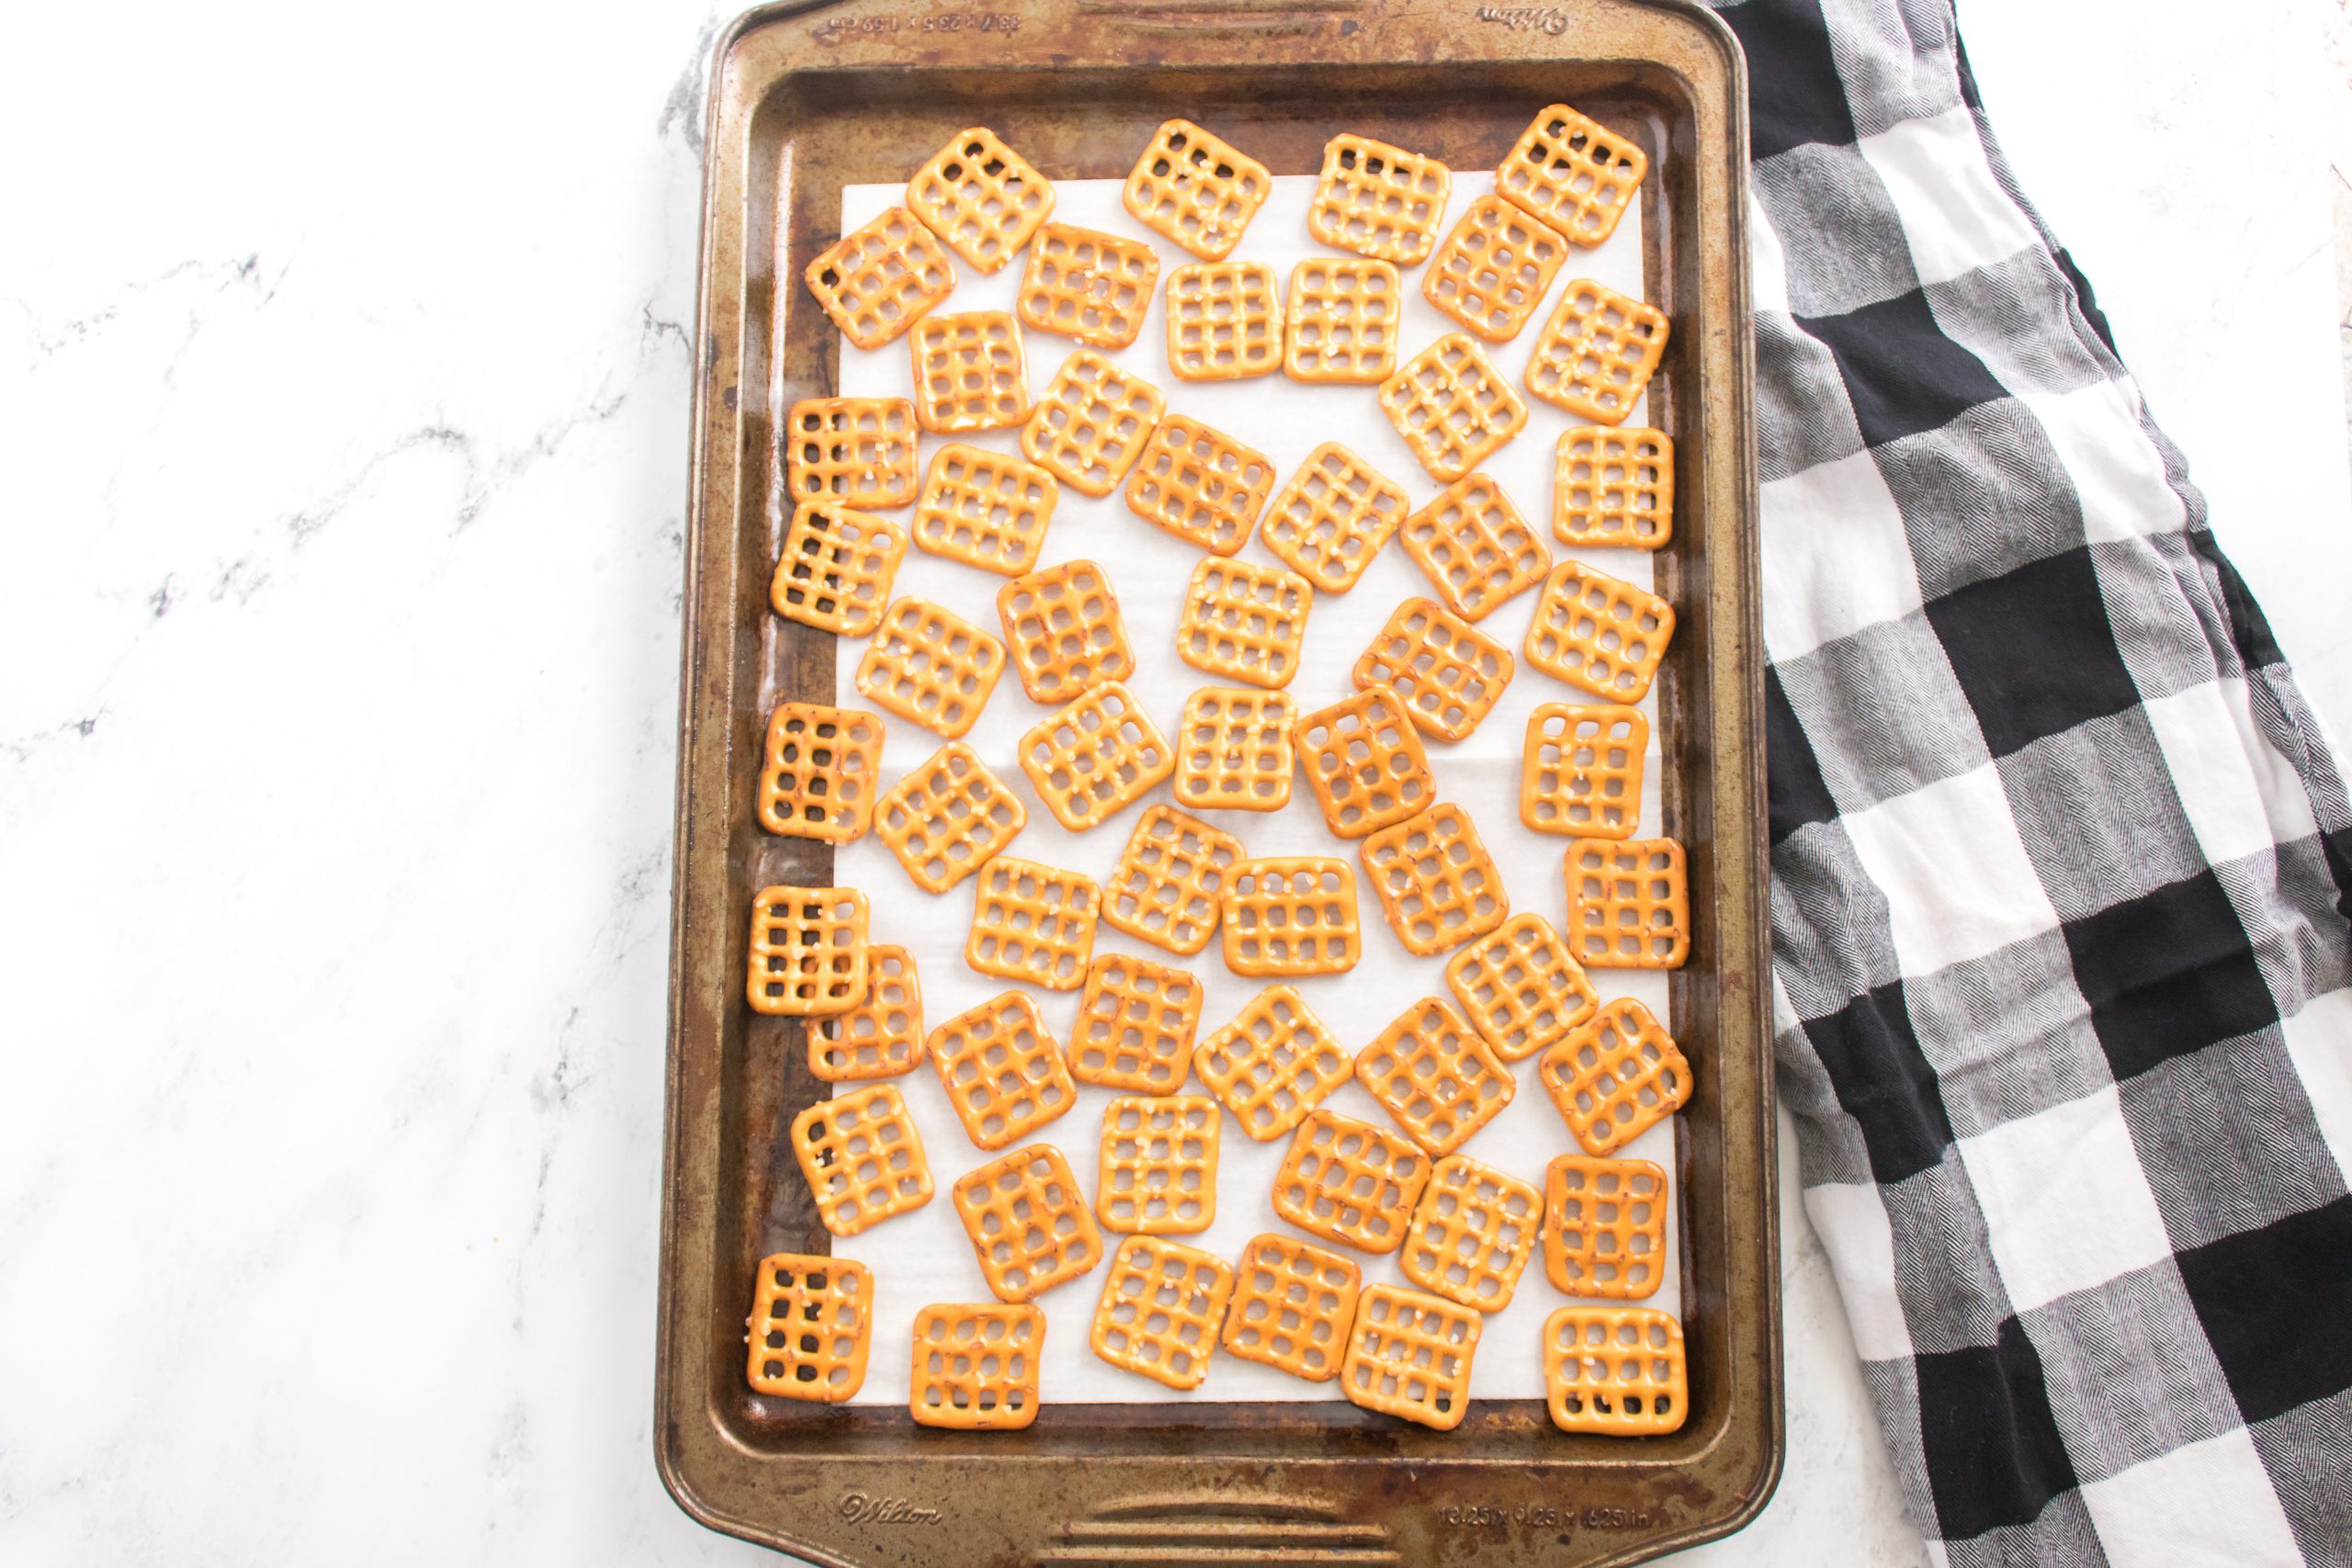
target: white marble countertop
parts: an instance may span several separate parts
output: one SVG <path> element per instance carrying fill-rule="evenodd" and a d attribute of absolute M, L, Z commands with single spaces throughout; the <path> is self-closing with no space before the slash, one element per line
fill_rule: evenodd
<path fill-rule="evenodd" d="M 0 1105 L 0 1560 L 14 1563 L 746 1563 L 767 1556 L 688 1522 L 654 1476 L 650 1422 L 681 538 L 703 70 L 722 11 L 701 0 L 323 9 L 265 0 L 198 7 L 137 1 L 13 13 L 0 62 L 0 952 L 7 955 Z M 1984 90 L 2026 183 L 2081 263 L 2324 714 L 2352 733 L 2352 571 L 2328 172 L 2346 127 L 2335 0 L 2294 0 L 2236 42 L 2186 0 L 2140 6 L 2128 30 L 2035 0 L 1973 0 L 1962 9 Z M 1686 1560 L 1886 1565 L 1925 1561 L 1894 1495 L 1825 1260 L 1785 1180 L 1788 1466 L 1758 1524 Z"/>

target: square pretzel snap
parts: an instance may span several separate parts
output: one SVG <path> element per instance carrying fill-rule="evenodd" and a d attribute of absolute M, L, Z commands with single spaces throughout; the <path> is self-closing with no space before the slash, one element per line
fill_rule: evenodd
<path fill-rule="evenodd" d="M 1145 808 L 1114 871 L 1102 918 L 1114 928 L 1186 957 L 1205 950 L 1220 921 L 1221 897 L 1227 878 L 1247 853 L 1239 840 L 1170 807 L 1157 804 Z"/>
<path fill-rule="evenodd" d="M 930 463 L 913 516 L 912 542 L 929 553 L 1000 574 L 1018 575 L 1035 564 L 1058 501 L 1059 483 L 1044 468 L 1015 457 L 961 443 L 951 443 L 937 449 Z"/>
<path fill-rule="evenodd" d="M 1446 606 L 1465 621 L 1477 622 L 1521 592 L 1541 581 L 1552 564 L 1549 552 L 1497 482 L 1483 473 L 1473 473 L 1451 485 L 1406 520 L 1399 536 L 1401 546 L 1420 569 Z"/>
<path fill-rule="evenodd" d="M 802 1401 L 837 1404 L 854 1395 L 863 1385 L 872 1337 L 874 1285 L 871 1271 L 861 1262 L 833 1256 L 779 1253 L 763 1258 L 758 1268 L 754 1299 L 747 1327 L 749 1383 L 758 1393 Z"/>
<path fill-rule="evenodd" d="M 819 1219 L 831 1235 L 848 1238 L 894 1215 L 919 1208 L 929 1201 L 934 1190 L 920 1136 L 898 1086 L 882 1082 L 819 1100 L 798 1112 L 791 1125 L 791 1145 L 812 1193 Z"/>
<path fill-rule="evenodd" d="M 1388 379 L 1396 369 L 1403 288 L 1396 266 L 1383 260 L 1311 257 L 1295 265 L 1290 276 L 1283 366 L 1289 378 L 1309 384 L 1375 384 Z"/>
<path fill-rule="evenodd" d="M 1415 457 L 1433 478 L 1448 483 L 1464 477 L 1525 426 L 1528 410 L 1472 337 L 1455 333 L 1442 335 L 1380 385 L 1379 399 L 1385 412 Z"/>
<path fill-rule="evenodd" d="M 1568 252 L 1566 242 L 1546 225 L 1498 196 L 1487 195 L 1475 198 L 1432 256 L 1421 290 L 1430 304 L 1483 339 L 1498 343 L 1513 338 L 1534 312 Z"/>
<path fill-rule="evenodd" d="M 1547 1165 L 1543 1235 L 1547 1279 L 1562 1292 L 1579 1297 L 1634 1300 L 1655 1294 L 1663 1279 L 1667 1178 L 1662 1168 L 1647 1160 L 1563 1155 Z"/>
<path fill-rule="evenodd" d="M 895 340 L 953 291 L 957 278 L 951 259 L 935 237 L 904 208 L 895 206 L 820 252 L 803 273 L 810 292 L 846 339 L 860 349 L 876 349 Z"/>
<path fill-rule="evenodd" d="M 1621 998 L 1607 1005 L 1539 1059 L 1538 1077 L 1587 1155 L 1609 1156 L 1680 1109 L 1689 1100 L 1692 1080 L 1688 1062 L 1654 1016 L 1638 1000 Z"/>
<path fill-rule="evenodd" d="M 1202 1080 L 1236 1117 L 1245 1133 L 1256 1142 L 1270 1142 L 1292 1131 L 1305 1116 L 1351 1076 L 1352 1064 L 1341 1045 L 1291 986 L 1268 987 L 1245 1005 L 1233 1020 L 1198 1045 L 1192 1065 Z"/>
<path fill-rule="evenodd" d="M 1267 375 L 1282 367 L 1285 316 L 1275 273 L 1262 262 L 1195 262 L 1171 269 L 1166 288 L 1166 351 L 1170 372 L 1185 381 L 1225 381 Z"/>
<path fill-rule="evenodd" d="M 1531 712 L 1526 729 L 1520 797 L 1521 822 L 1534 831 L 1605 839 L 1629 838 L 1637 829 L 1641 807 L 1641 786 L 1649 734 L 1648 718 L 1636 707 L 1612 705 L 1542 704 Z"/>
<path fill-rule="evenodd" d="M 984 276 L 1001 269 L 1047 219 L 1055 205 L 1055 186 L 989 129 L 975 126 L 958 133 L 913 175 L 908 186 L 907 206 L 930 230 Z"/>
<path fill-rule="evenodd" d="M 1419 816 L 1374 832 L 1362 841 L 1359 852 L 1368 876 L 1381 898 L 1388 922 L 1408 952 L 1419 956 L 1432 956 L 1498 928 L 1509 916 L 1509 904 L 1500 874 L 1466 812 L 1457 806 L 1441 803 Z"/>
<path fill-rule="evenodd" d="M 978 882 L 973 923 L 965 952 L 968 965 L 979 973 L 1035 984 L 1047 990 L 1074 990 L 1081 987 L 1090 961 L 1100 913 L 1101 891 L 1098 885 L 1084 875 L 1001 854 L 983 867 Z"/>
<path fill-rule="evenodd" d="M 1655 428 L 1589 426 L 1565 430 L 1555 446 L 1553 529 L 1560 542 L 1580 547 L 1663 548 L 1672 538 L 1674 446 L 1670 437 Z"/>
<path fill-rule="evenodd" d="M 1228 968 L 1236 975 L 1256 977 L 1328 976 L 1352 970 L 1363 954 L 1354 876 L 1345 860 L 1319 857 L 1247 859 L 1227 876 L 1220 908 L 1223 953 Z"/>
<path fill-rule="evenodd" d="M 1690 935 L 1685 854 L 1679 841 L 1662 838 L 1643 840 L 1577 839 L 1569 843 L 1565 859 L 1573 940 L 1578 960 L 1589 968 L 1673 969 L 1680 967 L 1687 957 Z"/>
<path fill-rule="evenodd" d="M 1040 1144 L 1012 1151 L 968 1172 L 952 1184 L 951 1197 L 990 1292 L 1006 1303 L 1025 1303 L 1054 1286 L 1087 1273 L 1103 1256 L 1102 1238 L 1067 1158 L 1054 1145 Z"/>
<path fill-rule="evenodd" d="M 1002 851 L 1025 827 L 1025 808 L 1017 795 L 988 769 L 977 753 L 961 741 L 950 741 L 884 794 L 877 806 L 876 832 L 919 887 L 934 894 L 946 891 Z"/>
<path fill-rule="evenodd" d="M 1075 1101 L 1075 1088 L 1065 1063 L 1032 998 L 1015 989 L 956 1016 L 933 1030 L 926 1045 L 934 1068 L 972 1142 L 984 1151 L 999 1150 L 1067 1112 Z"/>
<path fill-rule="evenodd" d="M 1204 1095 L 1160 1097 L 1118 1096 L 1106 1104 L 1101 1142 L 1096 1206 L 1101 1224 L 1115 1232 L 1141 1235 L 1194 1234 L 1208 1229 L 1215 1220 L 1222 1112 L 1216 1100 Z"/>
<path fill-rule="evenodd" d="M 1058 712 L 1026 731 L 1021 740 L 1020 763 L 1041 798 L 1064 827 L 1077 832 L 1102 822 L 1137 799 L 1174 771 L 1175 762 L 1168 743 L 1126 686 L 1115 681 L 1095 685 Z"/>
<path fill-rule="evenodd" d="M 1439 1159 L 1409 1224 L 1398 1263 L 1408 1280 L 1439 1295 L 1483 1312 L 1499 1312 L 1509 1305 L 1535 1247 L 1542 1216 L 1542 1196 L 1533 1185 L 1456 1153 Z"/>
<path fill-rule="evenodd" d="M 830 502 L 802 502 L 786 525 L 771 586 L 771 607 L 786 619 L 844 637 L 862 637 L 876 630 L 910 541 L 906 530 L 892 520 Z"/>
<path fill-rule="evenodd" d="M 1635 703 L 1649 691 L 1675 629 L 1675 612 L 1664 598 L 1572 558 L 1562 563 L 1544 581 L 1524 645 L 1525 655 L 1532 665 L 1571 684 L 1622 704 Z"/>
<path fill-rule="evenodd" d="M 977 722 L 1003 670 L 1006 650 L 991 635 L 933 603 L 910 597 L 894 601 L 883 613 L 878 628 L 856 669 L 855 686 L 868 700 L 948 739 L 961 739 Z"/>
<path fill-rule="evenodd" d="M 867 931 L 871 910 L 865 895 L 854 888 L 775 886 L 762 889 L 754 898 L 750 927 L 747 996 L 752 1010 L 763 1014 L 804 1017 L 844 1011 L 864 999 L 869 987 Z"/>
<path fill-rule="evenodd" d="M 1194 1036 L 1204 999 L 1201 983 L 1185 970 L 1120 953 L 1102 953 L 1092 960 L 1081 993 L 1069 1061 L 1072 1076 L 1082 1082 L 1164 1097 L 1182 1088 L 1190 1072 Z"/>
<path fill-rule="evenodd" d="M 1403 1242 L 1408 1220 L 1430 1176 L 1431 1159 L 1414 1143 L 1374 1125 L 1317 1107 L 1305 1116 L 1273 1179 L 1272 1204 L 1277 1215 L 1310 1235 L 1377 1255 L 1396 1251 Z"/>
<path fill-rule="evenodd" d="M 874 943 L 868 953 L 869 986 L 865 1000 L 842 1013 L 820 1017 L 807 1033 L 808 1059 L 812 1075 L 826 1082 L 857 1082 L 895 1077 L 911 1070 L 924 1058 L 924 1039 L 919 976 L 912 953 L 896 944 Z"/>
<path fill-rule="evenodd" d="M 1480 1033 L 1505 1062 L 1519 1062 L 1555 1043 L 1591 1017 L 1600 1006 L 1598 993 L 1555 928 L 1539 914 L 1515 915 L 1494 931 L 1471 942 L 1446 964 L 1447 985 Z"/>
<path fill-rule="evenodd" d="M 1435 739 L 1456 742 L 1467 738 L 1492 711 L 1512 676 L 1516 663 L 1508 649 L 1441 604 L 1417 596 L 1401 604 L 1352 669 L 1352 682 L 1360 690 L 1388 689 L 1396 695 L 1416 728 Z"/>
<path fill-rule="evenodd" d="M 1564 1431 L 1654 1437 L 1678 1431 L 1686 1421 L 1689 1403 L 1685 1344 L 1679 1324 L 1671 1314 L 1655 1309 L 1569 1307 L 1557 1308 L 1545 1322 L 1544 1353 L 1548 1410 L 1555 1425 Z"/>
<path fill-rule="evenodd" d="M 840 504 L 857 508 L 897 507 L 914 498 L 916 480 L 917 427 L 911 400 L 894 398 L 820 398 L 798 400 L 789 409 L 785 426 L 786 491 L 792 502 Z"/>
<path fill-rule="evenodd" d="M 1177 738 L 1174 795 L 1187 807 L 1264 812 L 1278 810 L 1289 802 L 1293 775 L 1292 733 L 1296 705 L 1287 693 L 1211 687 L 1195 691 L 1187 701 Z"/>
<path fill-rule="evenodd" d="M 1408 509 L 1406 491 L 1340 443 L 1326 443 L 1315 448 L 1272 502 L 1265 515 L 1261 536 L 1268 549 L 1320 590 L 1340 594 L 1351 589 L 1403 522 Z"/>
<path fill-rule="evenodd" d="M 1218 556 L 1231 556 L 1244 546 L 1273 484 L 1273 468 L 1266 457 L 1199 422 L 1170 412 L 1151 434 L 1127 482 L 1125 499 L 1132 513 L 1177 537 Z"/>
<path fill-rule="evenodd" d="M 1124 371 L 1095 351 L 1080 347 L 1066 359 L 1038 400 L 1019 438 L 1023 454 L 1084 495 L 1107 496 L 1127 474 L 1164 414 L 1164 398 L 1155 387 Z"/>
<path fill-rule="evenodd" d="M 1496 190 L 1581 246 L 1596 247 L 1607 240 L 1635 196 L 1646 168 L 1646 154 L 1628 138 L 1621 137 L 1564 104 L 1553 104 L 1536 116 L 1497 169 Z"/>
<path fill-rule="evenodd" d="M 1180 614 L 1177 641 L 1178 657 L 1196 669 L 1269 690 L 1287 685 L 1296 673 L 1313 593 L 1306 580 L 1288 570 L 1209 556 L 1193 569 Z"/>
<path fill-rule="evenodd" d="M 932 1304 L 919 1311 L 913 1323 L 910 1413 L 919 1426 L 967 1430 L 1011 1430 L 1032 1425 L 1039 1406 L 1039 1365 L 1046 1322 L 1043 1310 L 1033 1305 Z"/>
<path fill-rule="evenodd" d="M 1204 1379 L 1233 1288 L 1233 1269 L 1223 1259 L 1197 1248 L 1148 1235 L 1130 1235 L 1117 1248 L 1092 1321 L 1090 1344 L 1104 1361 L 1180 1390 L 1197 1388 Z"/>
<path fill-rule="evenodd" d="M 834 843 L 848 843 L 862 836 L 870 826 L 885 730 L 878 718 L 860 712 L 815 704 L 782 703 L 775 710 L 768 728 L 757 805 L 758 818 L 770 832 Z"/>
<path fill-rule="evenodd" d="M 1384 1282 L 1368 1285 L 1362 1293 L 1341 1364 L 1341 1389 L 1350 1403 L 1442 1431 L 1456 1428 L 1468 1410 L 1471 1368 L 1482 1325 L 1481 1314 L 1429 1293 Z"/>
<path fill-rule="evenodd" d="M 1501 1111 L 1516 1095 L 1516 1077 L 1468 1022 L 1442 1000 L 1426 997 L 1408 1007 L 1355 1057 L 1355 1077 L 1405 1132 L 1432 1156 L 1450 1155 Z"/>
<path fill-rule="evenodd" d="M 1005 584 L 996 596 L 999 616 L 1014 668 L 1029 698 L 1041 703 L 1064 703 L 1104 682 L 1125 681 L 1137 669 L 1116 597 L 1104 569 L 1091 560 L 1072 560 L 1026 572 Z"/>
<path fill-rule="evenodd" d="M 1016 304 L 1019 318 L 1029 327 L 1059 334 L 1095 347 L 1121 350 L 1136 341 L 1150 304 L 1159 268 L 1158 254 L 1148 243 L 1063 223 L 1047 222 L 1040 228 L 1031 246 Z"/>
<path fill-rule="evenodd" d="M 1668 335 L 1668 319 L 1657 309 L 1587 278 L 1571 281 L 1537 340 L 1522 378 L 1529 392 L 1568 412 L 1607 425 L 1619 425 L 1628 417 L 1661 361 Z"/>
<path fill-rule="evenodd" d="M 1295 745 L 1328 827 L 1337 837 L 1352 840 L 1420 814 L 1433 802 L 1434 782 L 1419 736 L 1402 701 L 1385 685 L 1373 685 L 1336 704 L 1299 716 L 1294 727 Z"/>
<path fill-rule="evenodd" d="M 1159 127 L 1123 187 L 1123 204 L 1130 215 L 1205 261 L 1222 261 L 1238 242 L 1249 222 L 1272 191 L 1272 175 L 1266 167 L 1200 127 L 1182 118 L 1168 120 Z"/>
<path fill-rule="evenodd" d="M 1025 356 L 1018 322 L 1006 312 L 991 310 L 927 317 L 916 325 L 910 341 L 917 421 L 923 430 L 937 434 L 1009 428 L 1023 424 L 1031 412 Z"/>
<path fill-rule="evenodd" d="M 1450 195 L 1450 169 L 1442 162 L 1365 137 L 1344 132 L 1329 141 L 1308 217 L 1309 232 L 1321 243 L 1402 265 L 1415 265 L 1429 256 Z"/>
<path fill-rule="evenodd" d="M 1266 1233 L 1252 1239 L 1240 1258 L 1222 1342 L 1228 1354 L 1275 1368 L 1308 1382 L 1327 1382 L 1336 1378 L 1362 1287 L 1362 1269 L 1349 1258 L 1285 1235 Z"/>

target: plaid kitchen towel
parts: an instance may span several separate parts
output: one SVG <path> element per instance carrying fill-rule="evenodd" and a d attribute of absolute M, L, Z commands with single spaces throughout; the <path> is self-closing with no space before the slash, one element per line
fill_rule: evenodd
<path fill-rule="evenodd" d="M 2352 1562 L 2352 814 L 2340 773 L 2252 598 L 2207 531 L 2204 503 L 2115 354 L 2086 286 L 2017 188 L 1984 122 L 1946 0 L 1738 0 L 1717 7 L 1747 48 L 1751 92 L 1778 1055 L 1783 1097 L 1798 1122 L 1806 1207 L 1832 1258 L 1884 1431 L 1933 1554 L 1954 1564 Z"/>

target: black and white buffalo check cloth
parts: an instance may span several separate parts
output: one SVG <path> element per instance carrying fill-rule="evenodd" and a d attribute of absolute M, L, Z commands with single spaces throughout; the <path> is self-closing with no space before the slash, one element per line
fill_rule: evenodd
<path fill-rule="evenodd" d="M 2204 503 L 2115 354 L 2086 287 L 2018 190 L 1981 113 L 1947 0 L 1738 0 L 1717 7 L 1745 45 L 1750 70 L 1778 1052 L 1783 1097 L 1798 1122 L 1806 1206 L 1833 1261 L 1885 1434 L 1934 1556 L 1955 1564 L 2352 1562 L 2352 813 L 2338 770 L 2250 595 L 2209 534 Z"/>

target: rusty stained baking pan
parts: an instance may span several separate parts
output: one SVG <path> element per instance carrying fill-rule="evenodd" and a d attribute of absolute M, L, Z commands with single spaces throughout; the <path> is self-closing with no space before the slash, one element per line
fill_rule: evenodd
<path fill-rule="evenodd" d="M 1626 1562 L 1729 1532 L 1758 1511 L 1779 1475 L 1781 1445 L 1751 366 L 1743 223 L 1747 154 L 1743 61 L 1727 28 L 1687 0 L 1577 0 L 1554 9 L 1346 0 L 985 0 L 985 8 L 852 0 L 771 6 L 742 17 L 717 48 L 707 142 L 688 538 L 655 1438 L 660 1473 L 684 1509 L 710 1527 L 830 1564 L 1206 1563 L 1263 1561 L 1471 1564 Z M 748 907 L 763 885 L 829 881 L 830 849 L 759 831 L 751 805 L 764 716 L 776 700 L 832 700 L 835 640 L 774 617 L 765 601 L 779 534 L 774 422 L 792 400 L 835 391 L 837 334 L 797 279 L 835 232 L 844 185 L 903 180 L 963 126 L 988 123 L 1054 178 L 1122 178 L 1159 122 L 1179 113 L 1224 133 L 1280 174 L 1314 174 L 1330 134 L 1357 130 L 1474 169 L 1494 166 L 1540 106 L 1563 99 L 1642 141 L 1652 160 L 1644 192 L 1646 296 L 1670 313 L 1674 334 L 1650 393 L 1654 420 L 1678 439 L 1678 527 L 1656 570 L 1680 624 L 1659 681 L 1665 830 L 1687 843 L 1697 929 L 1689 964 L 1672 976 L 1670 1026 L 1695 1067 L 1676 1149 L 1691 1405 L 1680 1433 L 1640 1441 L 1559 1433 L 1538 1401 L 1478 1401 L 1454 1433 L 1430 1432 L 1341 1404 L 1055 1404 L 1024 1432 L 975 1433 L 919 1429 L 899 1407 L 831 1407 L 758 1397 L 744 1381 L 744 1324 L 760 1257 L 831 1250 L 784 1136 L 793 1114 L 828 1090 L 808 1072 L 798 1022 L 752 1015 L 741 1001 Z M 882 1325 L 873 1355 L 906 1354 Z"/>

